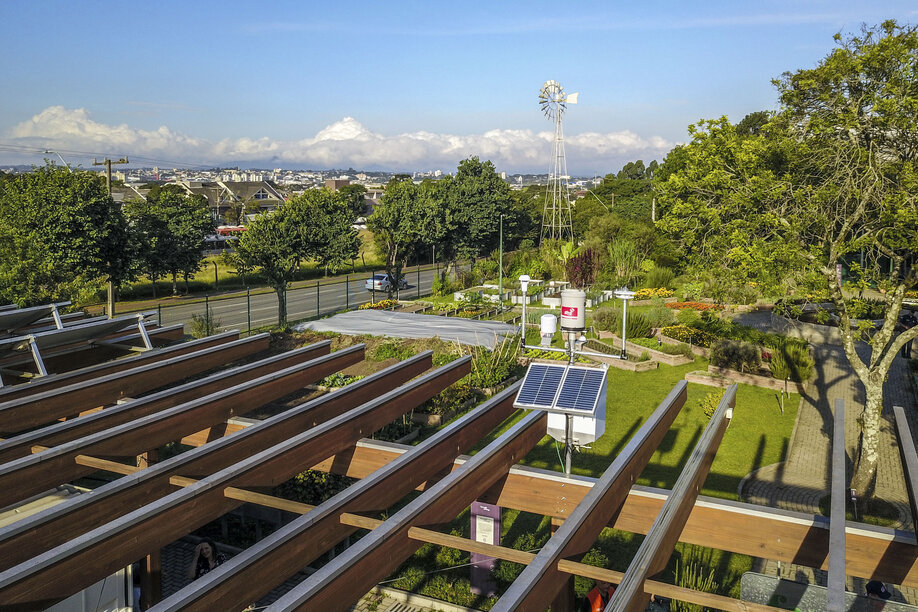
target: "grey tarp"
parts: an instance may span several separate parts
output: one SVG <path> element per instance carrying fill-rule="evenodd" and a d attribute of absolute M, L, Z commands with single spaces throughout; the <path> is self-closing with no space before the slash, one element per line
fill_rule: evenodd
<path fill-rule="evenodd" d="M 356 335 L 363 334 L 410 338 L 438 337 L 444 340 L 470 345 L 479 345 L 491 348 L 506 336 L 519 333 L 519 327 L 496 321 L 476 321 L 467 319 L 375 310 L 360 310 L 343 313 L 324 319 L 301 323 L 293 328 L 297 331 L 311 330 L 320 331 L 329 331 Z"/>

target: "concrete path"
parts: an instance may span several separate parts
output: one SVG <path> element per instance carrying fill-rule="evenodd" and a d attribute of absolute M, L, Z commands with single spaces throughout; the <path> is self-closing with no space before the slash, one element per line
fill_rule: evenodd
<path fill-rule="evenodd" d="M 846 446 L 850 469 L 858 443 L 859 431 L 858 419 L 863 409 L 865 398 L 864 388 L 850 366 L 842 348 L 831 344 L 814 344 L 816 378 L 803 395 L 786 461 L 761 468 L 746 477 L 740 487 L 740 498 L 752 503 L 815 514 L 819 513 L 819 500 L 829 494 L 831 440 L 835 399 L 842 398 L 846 403 Z M 877 496 L 895 505 L 900 513 L 899 528 L 911 530 L 915 529 L 908 505 L 908 497 L 894 429 L 892 406 L 905 406 L 913 436 L 918 437 L 918 403 L 911 388 L 906 360 L 897 355 L 884 386 L 884 404 L 881 422 L 880 449 L 876 490 Z M 825 584 L 826 572 L 800 566 L 778 564 L 772 561 L 760 560 L 755 569 L 771 575 L 779 574 L 786 578 Z M 743 314 L 740 322 L 769 330 L 771 314 L 766 312 Z M 918 593 L 913 589 L 893 589 L 896 599 L 913 603 L 918 602 Z M 863 580 L 849 577 L 848 590 L 863 593 Z M 870 351 L 869 345 L 861 344 L 857 350 L 862 359 L 866 359 Z"/>

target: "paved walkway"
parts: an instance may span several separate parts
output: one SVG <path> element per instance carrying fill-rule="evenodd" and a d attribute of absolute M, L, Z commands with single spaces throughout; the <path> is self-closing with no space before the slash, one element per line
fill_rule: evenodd
<path fill-rule="evenodd" d="M 858 444 L 859 430 L 858 418 L 864 406 L 865 390 L 849 365 L 842 347 L 828 344 L 814 345 L 816 378 L 803 395 L 786 461 L 762 468 L 746 477 L 741 487 L 741 497 L 748 502 L 819 515 L 819 500 L 829 494 L 831 441 L 835 400 L 841 398 L 845 401 L 846 441 L 850 476 L 851 462 Z M 918 432 L 918 403 L 911 388 L 906 360 L 897 355 L 884 386 L 884 405 L 882 414 L 876 495 L 898 507 L 900 516 L 898 528 L 915 530 L 908 504 L 908 497 L 894 429 L 893 405 L 905 406 L 913 436 Z M 804 579 L 825 585 L 826 572 L 762 560 L 755 570 L 796 580 Z M 750 313 L 742 317 L 742 322 L 764 329 L 769 327 L 770 313 Z M 918 602 L 918 590 L 904 589 L 896 594 L 901 601 Z M 863 592 L 863 580 L 848 577 L 848 590 Z M 862 359 L 866 359 L 870 351 L 868 345 L 860 344 L 857 350 Z"/>

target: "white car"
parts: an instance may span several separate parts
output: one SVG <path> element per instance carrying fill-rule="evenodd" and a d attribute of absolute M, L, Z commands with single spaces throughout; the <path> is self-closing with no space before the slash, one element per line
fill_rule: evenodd
<path fill-rule="evenodd" d="M 392 284 L 390 278 L 385 274 L 376 274 L 366 280 L 365 285 L 366 290 L 371 291 L 389 291 Z M 404 289 L 408 287 L 407 281 L 404 276 L 399 279 L 398 288 L 400 289 Z"/>

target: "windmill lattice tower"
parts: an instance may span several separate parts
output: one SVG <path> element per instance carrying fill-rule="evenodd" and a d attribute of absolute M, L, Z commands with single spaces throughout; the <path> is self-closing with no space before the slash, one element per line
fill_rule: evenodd
<path fill-rule="evenodd" d="M 542 86 L 539 96 L 540 107 L 547 118 L 555 122 L 555 133 L 552 146 L 552 157 L 544 206 L 540 242 L 547 240 L 573 241 L 571 201 L 569 190 L 569 177 L 567 171 L 563 139 L 562 118 L 567 104 L 576 104 L 579 93 L 565 94 L 560 83 L 550 79 Z"/>

